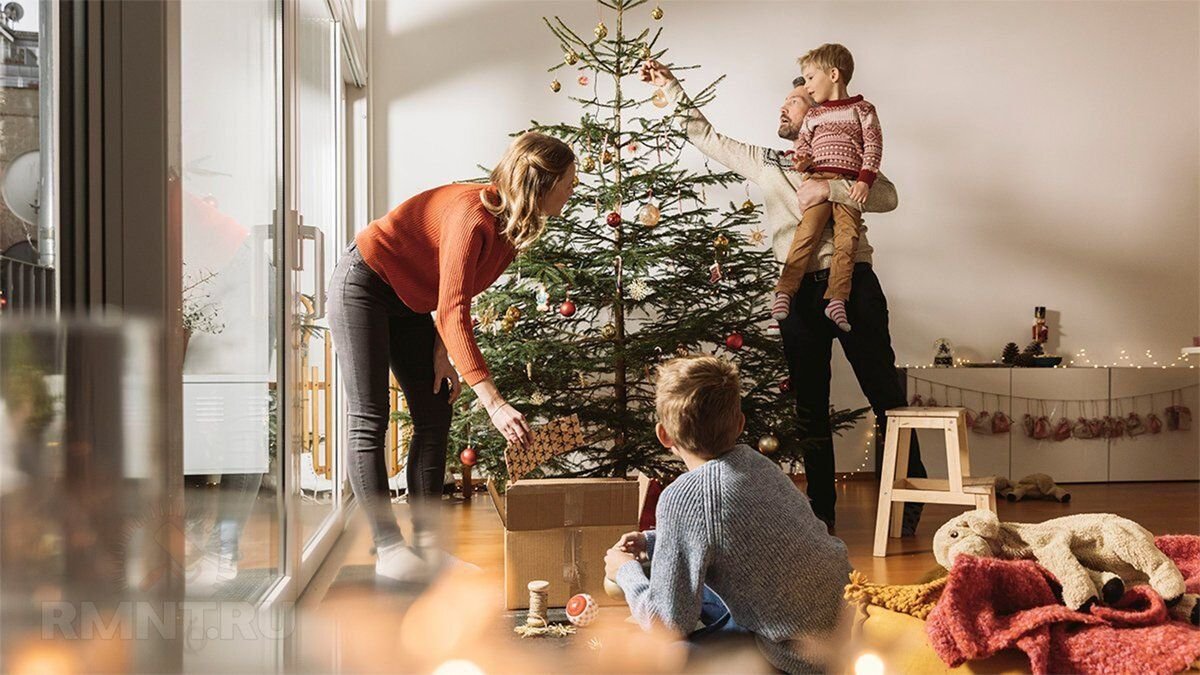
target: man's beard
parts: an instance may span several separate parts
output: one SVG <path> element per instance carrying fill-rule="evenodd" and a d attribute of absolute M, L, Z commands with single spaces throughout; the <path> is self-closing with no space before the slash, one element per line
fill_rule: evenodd
<path fill-rule="evenodd" d="M 778 136 L 781 138 L 786 140 L 795 141 L 798 136 L 798 128 L 789 122 L 782 122 L 778 128 Z"/>

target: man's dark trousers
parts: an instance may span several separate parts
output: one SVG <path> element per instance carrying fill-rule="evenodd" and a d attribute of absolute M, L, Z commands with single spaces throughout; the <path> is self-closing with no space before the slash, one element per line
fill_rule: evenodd
<path fill-rule="evenodd" d="M 906 405 L 905 396 L 895 366 L 895 355 L 889 338 L 887 302 L 878 279 L 868 263 L 857 263 L 852 278 L 852 289 L 846 308 L 852 331 L 844 334 L 824 314 L 828 269 L 807 274 L 792 302 L 790 316 L 779 323 L 794 394 L 797 400 L 797 411 L 805 436 L 819 440 L 808 444 L 804 459 L 808 495 L 816 515 L 832 526 L 835 517 L 834 456 L 829 417 L 832 341 L 838 339 L 859 383 L 875 414 L 877 423 L 875 463 L 876 477 L 881 474 L 882 444 L 886 430 L 886 410 Z M 927 477 L 920 456 L 919 445 L 914 437 L 910 451 L 908 473 L 910 477 Z M 921 508 L 915 504 L 905 506 L 905 530 L 912 531 Z"/>

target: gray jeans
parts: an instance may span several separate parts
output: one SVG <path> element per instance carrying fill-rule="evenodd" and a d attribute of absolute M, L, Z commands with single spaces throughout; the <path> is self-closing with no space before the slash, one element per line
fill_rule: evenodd
<path fill-rule="evenodd" d="M 417 532 L 432 531 L 442 491 L 452 410 L 448 398 L 449 386 L 443 386 L 440 393 L 434 394 L 433 353 L 437 333 L 431 314 L 413 312 L 363 260 L 353 243 L 339 259 L 331 280 L 329 292 L 329 321 L 347 399 L 348 446 L 347 459 L 353 493 L 370 520 L 377 548 L 403 541 L 390 504 L 385 455 L 385 440 L 390 411 L 388 370 L 395 375 L 412 418 L 406 473 L 414 526 Z"/>

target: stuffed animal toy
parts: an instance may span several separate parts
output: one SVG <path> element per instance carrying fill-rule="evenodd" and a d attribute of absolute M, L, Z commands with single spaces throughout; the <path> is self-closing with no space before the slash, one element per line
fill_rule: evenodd
<path fill-rule="evenodd" d="M 1005 498 L 1010 502 L 1015 502 L 1026 498 L 1037 499 L 1051 499 L 1064 503 L 1070 501 L 1072 495 L 1066 490 L 1056 485 L 1054 480 L 1050 475 L 1038 473 L 1026 476 L 1015 484 L 1003 477 L 997 477 L 995 483 L 997 496 Z"/>
<path fill-rule="evenodd" d="M 1153 535 L 1133 521 L 1111 514 L 1086 513 L 1056 518 L 1040 523 L 1001 523 L 994 512 L 975 509 L 952 519 L 939 528 L 934 537 L 933 550 L 938 563 L 949 569 L 959 555 L 1035 560 L 1061 583 L 1063 604 L 1074 610 L 1084 610 L 1102 598 L 1110 604 L 1123 596 L 1125 583 L 1149 585 L 1164 598 L 1176 618 L 1200 626 L 1200 596 L 1186 593 L 1184 576 L 1172 561 L 1155 546 Z"/>

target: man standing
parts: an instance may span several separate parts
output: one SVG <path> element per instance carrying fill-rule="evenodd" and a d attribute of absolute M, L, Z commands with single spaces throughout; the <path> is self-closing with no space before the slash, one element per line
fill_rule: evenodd
<path fill-rule="evenodd" d="M 886 298 L 871 265 L 872 251 L 864 224 L 856 253 L 851 292 L 846 308 L 854 331 L 845 334 L 824 317 L 824 298 L 833 251 L 832 228 L 827 227 L 792 304 L 788 318 L 780 322 L 784 351 L 797 400 L 797 410 L 808 435 L 819 440 L 803 455 L 812 509 L 833 531 L 835 522 L 834 456 L 829 416 L 832 340 L 837 337 L 880 426 L 875 457 L 876 476 L 880 474 L 886 411 L 907 404 L 895 367 L 895 358 L 890 339 Z M 756 184 L 764 193 L 767 223 L 776 258 L 782 263 L 804 209 L 827 200 L 853 206 L 864 212 L 888 212 L 897 206 L 895 186 L 880 173 L 864 205 L 856 204 L 849 197 L 850 186 L 847 180 L 804 180 L 802 174 L 793 169 L 790 153 L 736 141 L 717 133 L 700 111 L 691 105 L 682 87 L 667 67 L 651 59 L 642 66 L 641 79 L 662 88 L 670 100 L 684 107 L 687 137 L 702 153 Z M 803 118 L 813 104 L 803 86 L 803 78 L 797 78 L 780 111 L 779 137 L 791 141 L 797 137 Z M 920 517 L 921 504 L 905 504 L 903 534 L 912 534 Z M 926 477 L 915 438 L 910 453 L 908 476 Z"/>

